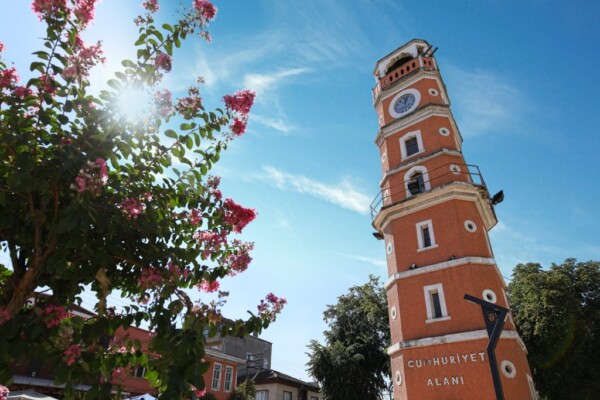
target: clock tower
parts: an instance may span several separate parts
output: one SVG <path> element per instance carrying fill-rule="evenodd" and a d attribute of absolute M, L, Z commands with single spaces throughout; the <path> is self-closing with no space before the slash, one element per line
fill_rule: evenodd
<path fill-rule="evenodd" d="M 375 141 L 379 149 L 382 169 L 381 192 L 372 205 L 373 225 L 376 230 L 375 236 L 384 240 L 389 277 L 385 285 L 387 291 L 391 337 L 390 355 L 395 400 L 489 400 L 499 398 L 498 385 L 506 400 L 537 399 L 526 355 L 526 349 L 516 330 L 510 314 L 504 319 L 504 330 L 497 332 L 498 338 L 492 357 L 486 349 L 490 340 L 490 321 L 485 321 L 482 315 L 482 306 L 465 300 L 466 293 L 488 305 L 509 309 L 504 282 L 495 261 L 487 232 L 498 223 L 493 207 L 501 201 L 502 193 L 491 197 L 478 167 L 466 163 L 461 150 L 462 138 L 451 111 L 449 97 L 439 71 L 432 46 L 424 40 L 413 40 L 376 62 L 374 73 L 376 84 L 373 90 L 373 99 L 379 122 L 379 129 Z"/>

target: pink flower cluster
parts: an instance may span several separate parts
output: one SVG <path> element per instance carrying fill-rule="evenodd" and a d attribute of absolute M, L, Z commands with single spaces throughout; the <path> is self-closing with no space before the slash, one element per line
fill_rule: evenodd
<path fill-rule="evenodd" d="M 192 209 L 189 215 L 189 220 L 191 225 L 196 226 L 202 223 L 202 215 L 200 210 L 196 209 Z"/>
<path fill-rule="evenodd" d="M 194 0 L 194 7 L 199 14 L 207 21 L 212 21 L 216 16 L 217 9 L 213 4 L 206 0 Z"/>
<path fill-rule="evenodd" d="M 72 0 L 74 8 L 70 11 L 66 0 L 33 0 L 32 5 L 32 10 L 37 14 L 40 21 L 44 19 L 47 20 L 55 18 L 57 13 L 64 12 L 68 12 L 72 11 L 76 18 L 81 29 L 85 28 L 94 18 L 95 5 L 98 0 Z"/>
<path fill-rule="evenodd" d="M 208 293 L 212 293 L 218 290 L 220 286 L 220 284 L 217 279 L 211 282 L 206 280 L 205 280 L 200 284 L 199 283 L 198 288 L 202 291 Z"/>
<path fill-rule="evenodd" d="M 232 243 L 237 248 L 233 254 L 229 255 L 226 259 L 226 263 L 230 269 L 230 274 L 232 276 L 245 271 L 248 267 L 252 259 L 249 254 L 250 251 L 254 249 L 254 243 L 250 242 L 244 243 L 239 240 L 235 239 Z"/>
<path fill-rule="evenodd" d="M 171 114 L 172 110 L 172 94 L 168 89 L 164 89 L 164 90 L 156 92 L 153 99 L 156 111 L 157 114 L 164 118 L 166 118 Z"/>
<path fill-rule="evenodd" d="M 121 207 L 127 219 L 130 220 L 135 219 L 144 212 L 145 206 L 140 200 L 133 198 L 128 197 L 120 203 L 120 207 Z"/>
<path fill-rule="evenodd" d="M 181 115 L 185 118 L 192 118 L 198 111 L 202 105 L 202 100 L 200 96 L 199 89 L 195 87 L 191 87 L 188 91 L 189 96 L 184 97 L 178 100 L 177 104 L 175 106 L 175 110 Z"/>
<path fill-rule="evenodd" d="M 245 208 L 240 205 L 236 204 L 232 199 L 229 198 L 224 201 L 224 219 L 226 223 L 231 225 L 233 231 L 237 233 L 241 233 L 244 227 L 248 225 L 251 221 L 255 219 L 257 215 L 255 209 Z"/>
<path fill-rule="evenodd" d="M 218 252 L 221 248 L 222 245 L 226 244 L 227 240 L 225 234 L 219 234 L 211 232 L 195 232 L 192 237 L 203 247 L 202 254 L 202 258 L 206 259 L 210 258 L 213 252 Z"/>
<path fill-rule="evenodd" d="M 8 388 L 2 385 L 0 385 L 0 400 L 7 400 L 10 392 Z"/>
<path fill-rule="evenodd" d="M 98 0 L 74 0 L 75 6 L 73 12 L 79 23 L 82 28 L 86 26 L 94 19 L 95 5 Z"/>
<path fill-rule="evenodd" d="M 158 270 L 152 267 L 143 269 L 141 277 L 137 281 L 140 286 L 143 290 L 151 289 L 159 285 L 163 281 L 163 277 L 160 274 Z"/>
<path fill-rule="evenodd" d="M 5 46 L 1 41 L 0 43 L 0 53 L 4 51 L 5 50 Z"/>
<path fill-rule="evenodd" d="M 207 188 L 208 186 L 210 192 L 214 197 L 215 201 L 220 201 L 222 197 L 222 194 L 218 187 L 220 183 L 220 177 L 210 176 L 207 181 Z"/>
<path fill-rule="evenodd" d="M 97 196 L 100 192 L 101 188 L 105 185 L 108 180 L 108 169 L 105 161 L 101 158 L 97 158 L 95 162 L 88 161 L 84 167 L 80 169 L 78 175 L 75 179 L 75 183 L 71 187 L 81 193 L 86 191 Z"/>
<path fill-rule="evenodd" d="M 67 81 L 80 81 L 89 75 L 89 70 L 99 62 L 104 64 L 105 60 L 101 47 L 101 43 L 99 42 L 94 45 L 86 46 L 82 43 L 80 46 L 76 46 L 78 51 L 67 59 L 68 67 L 65 68 L 62 73 L 62 77 Z"/>
<path fill-rule="evenodd" d="M 178 279 L 178 278 L 183 277 L 183 279 L 187 279 L 190 273 L 190 271 L 187 267 L 182 269 L 171 261 L 169 261 L 168 264 L 168 268 L 171 275 L 171 277 Z"/>
<path fill-rule="evenodd" d="M 19 80 L 19 78 L 15 68 L 13 67 L 14 68 L 5 69 L 0 71 L 0 90 L 14 86 Z"/>
<path fill-rule="evenodd" d="M 227 108 L 232 111 L 237 112 L 245 116 L 249 113 L 252 106 L 254 102 L 255 96 L 255 92 L 248 90 L 239 91 L 232 95 L 226 95 L 222 98 Z"/>
<path fill-rule="evenodd" d="M 0 325 L 1 325 L 8 321 L 12 318 L 10 312 L 4 309 L 5 308 L 0 308 Z"/>
<path fill-rule="evenodd" d="M 191 388 L 197 398 L 199 398 L 203 397 L 206 393 L 206 388 L 205 388 L 201 390 L 197 389 L 196 387 L 192 385 Z"/>
<path fill-rule="evenodd" d="M 112 380 L 113 382 L 118 380 L 123 372 L 121 367 L 114 369 L 111 375 Z"/>
<path fill-rule="evenodd" d="M 41 81 L 44 92 L 48 94 L 53 95 L 57 92 L 57 88 L 54 84 L 54 78 L 52 75 L 42 74 L 40 77 L 40 81 Z"/>
<path fill-rule="evenodd" d="M 69 316 L 69 314 L 62 306 L 49 305 L 44 308 L 43 313 L 44 316 L 50 318 L 44 318 L 47 328 L 51 328 L 59 325 L 61 321 Z"/>
<path fill-rule="evenodd" d="M 258 312 L 260 317 L 272 321 L 276 321 L 276 314 L 280 313 L 287 301 L 285 298 L 279 298 L 272 293 L 269 293 L 263 301 L 262 299 L 258 307 Z"/>
<path fill-rule="evenodd" d="M 167 72 L 171 71 L 172 65 L 172 59 L 168 54 L 161 52 L 159 52 L 155 58 L 154 61 L 154 67 L 157 69 L 161 69 Z"/>
<path fill-rule="evenodd" d="M 159 9 L 158 0 L 148 0 L 144 2 L 143 1 L 142 5 L 147 11 L 151 13 L 155 13 L 158 12 Z"/>
<path fill-rule="evenodd" d="M 65 360 L 68 366 L 72 365 L 80 356 L 81 354 L 81 350 L 79 346 L 75 344 L 71 344 L 64 352 L 65 358 Z"/>

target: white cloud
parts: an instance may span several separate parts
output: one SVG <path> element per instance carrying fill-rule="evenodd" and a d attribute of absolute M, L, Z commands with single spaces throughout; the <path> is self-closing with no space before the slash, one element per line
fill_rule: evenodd
<path fill-rule="evenodd" d="M 262 171 L 266 174 L 260 177 L 280 189 L 292 191 L 309 195 L 329 202 L 343 208 L 363 214 L 368 214 L 371 200 L 369 196 L 361 192 L 356 188 L 347 180 L 343 179 L 338 183 L 333 185 L 320 182 L 306 177 L 302 175 L 291 174 L 270 166 L 265 166 Z"/>
<path fill-rule="evenodd" d="M 303 68 L 294 68 L 280 71 L 275 73 L 265 74 L 246 74 L 244 78 L 244 87 L 255 91 L 260 94 L 260 93 L 267 92 L 276 88 L 285 78 L 305 73 L 309 71 L 309 69 Z"/>
<path fill-rule="evenodd" d="M 342 254 L 343 256 L 347 258 L 356 260 L 370 264 L 380 268 L 387 269 L 387 263 L 385 259 L 385 257 L 377 258 L 371 257 L 367 257 L 358 255 Z"/>
<path fill-rule="evenodd" d="M 273 129 L 278 131 L 284 134 L 288 133 L 295 128 L 287 122 L 280 118 L 272 118 L 254 114 L 252 114 L 250 118 L 252 121 Z"/>
<path fill-rule="evenodd" d="M 506 132 L 514 129 L 521 117 L 525 103 L 523 95 L 518 88 L 506 79 L 493 73 L 479 70 L 468 71 L 450 65 L 445 72 L 447 79 L 450 93 L 452 93 L 453 109 L 457 116 L 458 123 L 464 136 L 470 136 L 490 132 Z"/>

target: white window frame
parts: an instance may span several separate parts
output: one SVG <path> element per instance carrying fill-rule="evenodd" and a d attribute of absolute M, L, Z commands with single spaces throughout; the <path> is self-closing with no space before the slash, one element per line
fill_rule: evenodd
<path fill-rule="evenodd" d="M 233 367 L 229 366 L 225 366 L 224 383 L 224 391 L 226 392 L 230 392 L 232 391 L 234 370 Z"/>
<path fill-rule="evenodd" d="M 219 363 L 214 363 L 213 368 L 213 373 L 211 383 L 211 390 L 215 391 L 219 391 L 220 390 L 221 382 L 221 378 L 223 369 L 221 364 Z M 215 384 L 216 381 L 216 386 Z"/>
<path fill-rule="evenodd" d="M 257 390 L 256 393 L 256 400 L 268 400 L 269 398 L 269 391 L 267 390 Z"/>
<path fill-rule="evenodd" d="M 432 221 L 430 218 L 429 220 L 423 221 L 416 224 L 416 232 L 417 236 L 418 246 L 417 252 L 428 250 L 433 248 L 437 248 L 438 246 L 435 240 L 435 237 L 433 229 Z M 425 247 L 423 232 L 426 227 L 429 231 L 430 242 L 431 242 L 430 246 Z"/>
<path fill-rule="evenodd" d="M 407 198 L 413 196 L 410 191 L 408 186 L 410 182 L 412 176 L 417 172 L 422 174 L 425 188 L 425 192 L 431 190 L 431 187 L 427 168 L 423 166 L 414 166 L 407 171 L 404 176 L 404 180 L 405 192 Z"/>
<path fill-rule="evenodd" d="M 424 152 L 425 151 L 422 139 L 421 130 L 417 130 L 415 131 L 409 132 L 404 135 L 400 138 L 401 159 L 404 160 L 408 158 L 413 157 Z M 408 155 L 407 149 L 406 142 L 412 138 L 416 138 L 418 146 L 418 152 Z"/>
<path fill-rule="evenodd" d="M 534 382 L 532 377 L 528 374 L 526 374 L 530 392 L 532 397 L 530 398 L 533 400 L 538 400 L 538 397 Z"/>
<path fill-rule="evenodd" d="M 423 287 L 426 307 L 427 318 L 426 322 L 428 323 L 432 322 L 443 321 L 451 319 L 452 318 L 448 315 L 444 292 L 442 282 L 437 284 L 429 285 Z M 434 307 L 432 295 L 434 292 L 438 294 L 442 316 L 440 317 L 435 317 L 434 312 Z"/>
<path fill-rule="evenodd" d="M 288 391 L 283 391 L 283 400 L 291 400 L 293 399 L 293 395 L 292 392 Z M 286 398 L 286 394 L 289 394 L 289 398 Z"/>

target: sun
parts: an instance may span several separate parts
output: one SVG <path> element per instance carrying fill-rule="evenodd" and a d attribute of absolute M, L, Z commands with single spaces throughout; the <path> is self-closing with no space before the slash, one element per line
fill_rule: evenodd
<path fill-rule="evenodd" d="M 152 107 L 152 99 L 148 92 L 141 88 L 130 87 L 123 90 L 118 97 L 117 106 L 118 108 L 117 112 L 123 117 L 132 122 L 139 122 L 147 118 L 151 115 Z"/>

